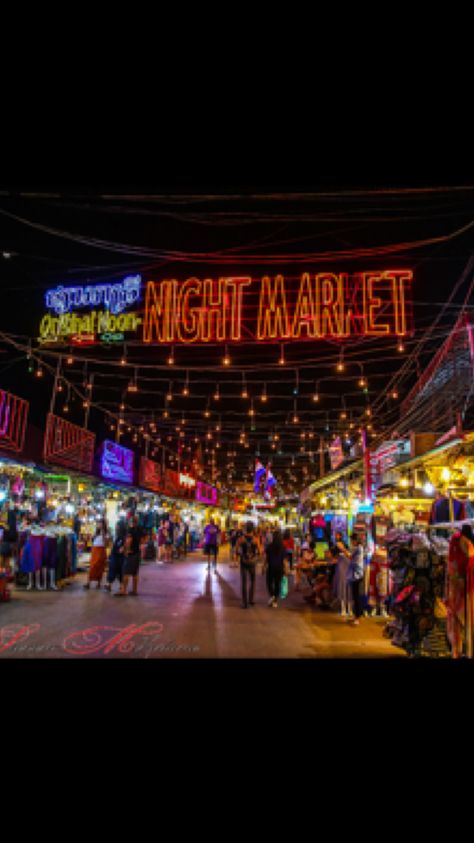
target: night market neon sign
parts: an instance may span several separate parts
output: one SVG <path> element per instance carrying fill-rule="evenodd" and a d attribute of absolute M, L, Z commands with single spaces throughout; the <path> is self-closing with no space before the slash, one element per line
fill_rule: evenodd
<path fill-rule="evenodd" d="M 144 344 L 185 344 L 217 342 L 317 340 L 332 339 L 346 340 L 353 336 L 381 337 L 394 335 L 402 337 L 411 332 L 411 284 L 413 276 L 412 270 L 384 270 L 358 273 L 303 273 L 296 287 L 281 275 L 253 279 L 249 276 L 233 276 L 210 279 L 189 278 L 183 281 L 168 279 L 146 282 L 143 310 L 124 313 L 126 308 L 137 303 L 141 296 L 141 276 L 125 279 L 122 284 L 69 288 L 60 287 L 46 293 L 46 305 L 57 313 L 44 315 L 40 328 L 40 338 L 43 342 L 73 339 L 79 343 L 82 335 L 89 341 L 110 341 L 114 335 L 123 339 L 128 332 L 137 334 L 140 327 Z M 107 305 L 108 309 L 81 315 L 71 308 L 93 307 L 99 303 Z"/>

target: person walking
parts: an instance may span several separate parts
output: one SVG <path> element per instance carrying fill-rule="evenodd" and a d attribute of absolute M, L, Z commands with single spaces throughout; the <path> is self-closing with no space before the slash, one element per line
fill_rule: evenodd
<path fill-rule="evenodd" d="M 248 608 L 248 605 L 254 606 L 254 598 L 256 571 L 257 546 L 254 540 L 253 533 L 253 525 L 248 524 L 245 535 L 240 538 L 237 547 L 237 551 L 240 561 L 241 582 L 242 590 L 242 608 Z M 248 578 L 250 582 L 250 586 L 248 590 L 247 583 Z"/>
<path fill-rule="evenodd" d="M 208 566 L 207 567 L 209 572 L 211 566 L 210 561 L 211 555 L 213 558 L 214 573 L 217 573 L 217 564 L 218 540 L 220 531 L 218 526 L 217 526 L 214 521 L 212 517 L 209 522 L 204 531 L 204 552 L 207 557 Z"/>
<path fill-rule="evenodd" d="M 286 557 L 288 561 L 291 572 L 293 569 L 294 543 L 293 538 L 289 529 L 286 529 L 283 538 L 283 542 L 286 552 Z"/>
<path fill-rule="evenodd" d="M 332 582 L 332 589 L 335 599 L 339 605 L 339 614 L 344 617 L 352 615 L 352 591 L 351 584 L 348 580 L 348 574 L 351 561 L 351 555 L 347 546 L 342 542 L 342 534 L 336 534 L 336 541 L 334 546 L 331 551 L 336 561 L 335 573 Z M 337 535 L 341 536 L 339 540 Z"/>
<path fill-rule="evenodd" d="M 363 613 L 362 602 L 361 588 L 364 575 L 364 553 L 363 546 L 358 536 L 354 535 L 351 538 L 351 544 L 352 550 L 350 563 L 348 571 L 348 577 L 351 587 L 354 618 L 348 622 L 352 625 L 359 625 L 359 619 Z"/>
<path fill-rule="evenodd" d="M 116 530 L 116 536 L 109 559 L 109 566 L 107 576 L 107 582 L 104 589 L 110 592 L 113 583 L 117 578 L 121 586 L 123 579 L 123 569 L 125 558 L 124 552 L 125 548 L 126 533 L 126 529 L 124 525 L 119 523 Z"/>
<path fill-rule="evenodd" d="M 140 560 L 140 545 L 141 531 L 138 525 L 138 519 L 135 515 L 131 520 L 131 524 L 127 532 L 125 543 L 125 559 L 123 569 L 123 579 L 120 591 L 115 594 L 115 596 L 126 596 L 129 594 L 136 597 L 138 593 L 138 587 Z M 130 577 L 132 577 L 132 591 L 128 592 L 128 585 Z"/>
<path fill-rule="evenodd" d="M 267 605 L 277 609 L 280 594 L 282 579 L 287 572 L 288 561 L 287 560 L 287 550 L 282 539 L 282 535 L 280 530 L 276 530 L 273 534 L 272 542 L 266 547 L 266 562 L 267 586 L 270 597 Z"/>
<path fill-rule="evenodd" d="M 89 590 L 91 581 L 97 581 L 97 589 L 100 589 L 107 561 L 106 554 L 107 534 L 105 522 L 101 521 L 100 525 L 97 527 L 95 536 L 92 543 L 92 547 L 88 577 L 87 581 L 83 587 Z"/>

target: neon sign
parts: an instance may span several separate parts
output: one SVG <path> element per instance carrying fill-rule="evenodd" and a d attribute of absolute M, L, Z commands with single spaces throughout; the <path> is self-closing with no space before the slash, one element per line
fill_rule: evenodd
<path fill-rule="evenodd" d="M 43 343 L 70 343 L 74 345 L 90 345 L 100 341 L 108 344 L 125 340 L 125 333 L 136 333 L 143 320 L 136 311 L 123 312 L 128 308 L 139 301 L 141 294 L 141 275 L 127 277 L 121 283 L 67 288 L 61 287 L 48 291 L 45 296 L 46 306 L 50 312 L 46 313 L 41 320 L 39 331 L 39 341 Z M 89 313 L 78 312 L 80 308 L 90 308 Z M 102 304 L 105 309 L 94 309 Z"/>
<path fill-rule="evenodd" d="M 0 389 L 0 446 L 7 449 L 19 452 L 23 449 L 29 406 L 28 402 Z"/>
<path fill-rule="evenodd" d="M 162 473 L 160 464 L 143 456 L 140 458 L 139 481 L 139 485 L 154 492 L 159 492 L 162 488 Z"/>
<path fill-rule="evenodd" d="M 100 472 L 102 477 L 109 480 L 127 483 L 133 483 L 134 461 L 134 452 L 109 440 L 105 440 L 102 445 L 102 451 L 100 461 Z"/>
<path fill-rule="evenodd" d="M 129 306 L 139 300 L 141 289 L 141 275 L 126 277 L 122 282 L 111 284 L 90 285 L 81 287 L 65 287 L 60 286 L 55 289 L 47 291 L 45 295 L 46 307 L 58 314 L 64 314 L 70 312 L 75 307 L 95 307 L 102 304 L 113 314 L 119 314 Z"/>
<path fill-rule="evenodd" d="M 354 336 L 405 336 L 409 331 L 407 308 L 413 274 L 409 269 L 348 274 L 320 273 L 314 275 L 303 273 L 297 292 L 289 289 L 282 274 L 272 278 L 266 276 L 256 283 L 249 277 L 227 277 L 216 280 L 191 278 L 183 282 L 175 280 L 149 281 L 146 288 L 143 334 L 143 343 L 197 343 L 242 341 L 245 298 L 257 296 L 257 323 L 253 330 L 246 324 L 245 337 L 252 336 L 256 341 L 316 339 L 344 339 Z"/>
<path fill-rule="evenodd" d="M 43 455 L 46 460 L 75 469 L 89 472 L 92 467 L 94 453 L 95 435 L 83 428 L 73 424 L 50 413 L 48 415 L 44 443 Z"/>
<path fill-rule="evenodd" d="M 217 506 L 218 504 L 218 498 L 217 489 L 214 487 L 204 483 L 198 480 L 196 488 L 196 500 L 202 503 Z"/>

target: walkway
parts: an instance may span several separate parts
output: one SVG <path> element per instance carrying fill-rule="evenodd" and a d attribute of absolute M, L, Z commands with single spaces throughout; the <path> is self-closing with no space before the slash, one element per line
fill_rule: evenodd
<path fill-rule="evenodd" d="M 384 620 L 380 619 L 362 619 L 359 628 L 350 627 L 336 613 L 321 611 L 307 604 L 301 594 L 290 588 L 289 596 L 276 610 L 268 607 L 264 576 L 257 575 L 256 605 L 245 610 L 240 606 L 240 573 L 226 563 L 220 564 L 217 574 L 207 572 L 207 566 L 198 554 L 193 554 L 188 560 L 161 565 L 149 563 L 142 566 L 139 597 L 117 598 L 93 585 L 89 592 L 81 588 L 86 576 L 81 574 L 61 592 L 29 592 L 14 589 L 11 603 L 0 604 L 0 658 L 212 658 L 289 658 L 294 659 L 323 658 L 403 658 L 403 653 L 383 637 Z"/>

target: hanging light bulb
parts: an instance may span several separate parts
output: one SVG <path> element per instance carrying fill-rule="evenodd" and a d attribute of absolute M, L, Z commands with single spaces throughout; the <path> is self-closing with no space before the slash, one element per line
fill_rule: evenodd
<path fill-rule="evenodd" d="M 211 417 L 210 416 L 210 412 L 209 408 L 206 408 L 205 412 L 204 410 L 204 416 L 207 418 Z"/>
<path fill-rule="evenodd" d="M 370 417 L 372 413 L 371 409 L 369 408 L 367 408 L 366 411 L 366 415 Z"/>
<path fill-rule="evenodd" d="M 166 396 L 166 401 L 168 402 L 172 401 L 173 397 L 172 390 L 172 384 L 170 381 L 168 392 Z"/>
<path fill-rule="evenodd" d="M 264 386 L 260 399 L 262 402 L 266 402 L 267 401 L 266 384 L 264 384 Z"/>
<path fill-rule="evenodd" d="M 403 352 L 405 349 L 405 347 L 402 341 L 399 341 L 398 344 L 397 348 L 399 352 Z"/>
<path fill-rule="evenodd" d="M 338 372 L 340 372 L 344 371 L 345 367 L 344 362 L 344 353 L 342 348 L 340 352 L 339 360 L 336 367 Z"/>
<path fill-rule="evenodd" d="M 70 355 L 67 359 L 67 363 L 68 365 L 72 365 L 74 362 L 74 358 L 71 356 Z"/>
<path fill-rule="evenodd" d="M 396 390 L 392 392 L 391 396 L 393 399 L 397 399 L 398 397 L 398 393 Z"/>
<path fill-rule="evenodd" d="M 170 354 L 167 360 L 168 365 L 174 365 L 175 360 L 174 359 L 174 346 L 172 346 L 171 349 Z"/>
<path fill-rule="evenodd" d="M 222 362 L 224 366 L 228 366 L 231 364 L 231 360 L 229 355 L 227 346 L 225 346 L 225 354 Z"/>
<path fill-rule="evenodd" d="M 284 346 L 285 345 L 281 344 L 280 351 L 279 365 L 285 365 L 285 363 Z"/>
<path fill-rule="evenodd" d="M 63 412 L 68 413 L 69 411 L 69 407 L 67 403 L 63 406 Z"/>
<path fill-rule="evenodd" d="M 217 385 L 216 390 L 213 397 L 214 397 L 214 400 L 219 400 L 220 398 L 219 385 Z"/>
<path fill-rule="evenodd" d="M 39 365 L 38 363 L 38 367 L 36 371 L 36 376 L 39 377 L 43 377 L 43 375 L 44 373 L 40 363 Z"/>

